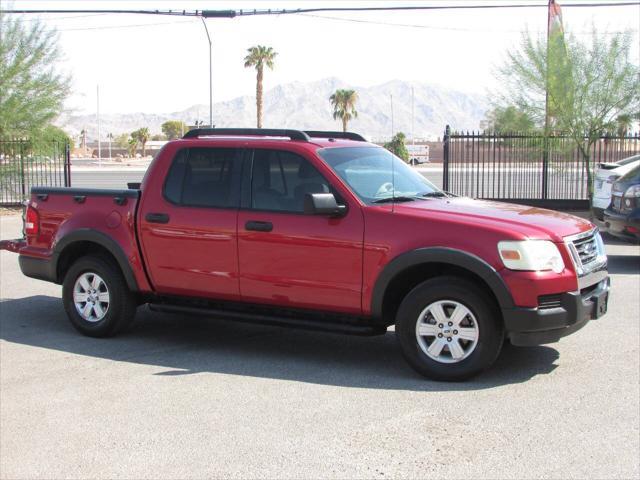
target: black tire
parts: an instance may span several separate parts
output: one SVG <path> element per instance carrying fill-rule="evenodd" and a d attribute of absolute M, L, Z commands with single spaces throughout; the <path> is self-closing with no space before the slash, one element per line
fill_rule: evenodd
<path fill-rule="evenodd" d="M 396 319 L 396 333 L 403 355 L 412 368 L 427 378 L 442 381 L 461 381 L 472 377 L 489 368 L 495 361 L 503 347 L 504 329 L 500 314 L 494 302 L 487 298 L 487 293 L 466 279 L 450 276 L 443 276 L 430 279 L 420 284 L 410 291 L 401 303 Z M 474 316 L 479 331 L 475 346 L 466 357 L 456 363 L 442 363 L 428 356 L 419 344 L 416 327 L 420 315 L 427 307 L 438 301 L 455 301 L 466 307 Z M 449 352 L 448 347 L 444 351 Z"/>
<path fill-rule="evenodd" d="M 64 279 L 62 296 L 65 310 L 73 326 L 82 334 L 93 337 L 105 337 L 112 336 L 125 330 L 131 325 L 135 316 L 137 305 L 135 297 L 129 289 L 119 268 L 107 259 L 96 256 L 87 256 L 79 259 L 69 268 Z M 106 286 L 109 296 L 108 308 L 105 309 L 104 317 L 95 321 L 88 321 L 77 311 L 74 299 L 74 288 L 77 280 L 84 274 L 97 274 Z"/>

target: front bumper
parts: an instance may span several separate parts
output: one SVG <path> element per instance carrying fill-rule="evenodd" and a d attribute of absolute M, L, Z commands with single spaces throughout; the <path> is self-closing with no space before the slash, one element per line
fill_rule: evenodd
<path fill-rule="evenodd" d="M 503 310 L 504 321 L 508 337 L 512 344 L 520 346 L 530 346 L 557 342 L 561 338 L 575 332 L 584 326 L 590 320 L 599 318 L 606 313 L 610 287 L 610 280 L 604 270 L 604 278 L 594 285 L 584 288 L 579 292 L 571 292 L 560 294 L 560 307 L 546 309 L 536 308 L 516 308 L 508 310 Z"/>
<path fill-rule="evenodd" d="M 612 235 L 623 238 L 630 239 L 640 240 L 640 209 L 637 208 L 626 214 L 616 212 L 610 209 L 604 210 L 604 220 L 606 231 Z"/>

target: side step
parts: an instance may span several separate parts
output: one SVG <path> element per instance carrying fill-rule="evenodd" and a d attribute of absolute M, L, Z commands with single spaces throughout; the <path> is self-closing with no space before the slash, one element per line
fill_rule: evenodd
<path fill-rule="evenodd" d="M 211 317 L 264 325 L 289 327 L 308 330 L 363 336 L 381 335 L 386 333 L 386 328 L 373 325 L 361 325 L 350 323 L 344 323 L 330 320 L 324 321 L 301 317 L 295 318 L 288 318 L 284 316 L 227 310 L 216 308 L 206 308 L 159 303 L 149 303 L 149 308 L 153 311 L 169 313 L 181 313 Z"/>

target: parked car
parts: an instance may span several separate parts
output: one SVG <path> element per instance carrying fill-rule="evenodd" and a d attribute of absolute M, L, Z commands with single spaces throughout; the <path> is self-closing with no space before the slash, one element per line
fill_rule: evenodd
<path fill-rule="evenodd" d="M 604 220 L 607 232 L 617 237 L 636 241 L 640 240 L 640 163 L 613 183 L 612 192 L 612 200 L 610 206 L 604 211 Z"/>
<path fill-rule="evenodd" d="M 635 166 L 640 165 L 640 155 L 635 155 L 613 163 L 600 163 L 596 172 L 594 188 L 594 193 L 592 203 L 592 212 L 595 218 L 601 221 L 604 220 L 604 210 L 608 207 L 611 202 L 611 189 L 613 182 L 634 168 Z"/>
<path fill-rule="evenodd" d="M 609 288 L 606 257 L 599 232 L 588 220 L 539 208 L 459 198 L 440 190 L 404 162 L 354 133 L 248 129 L 202 129 L 189 131 L 184 138 L 167 143 L 153 161 L 139 187 L 120 190 L 34 187 L 26 207 L 25 238 L 0 243 L 0 248 L 17 252 L 24 275 L 61 284 L 63 305 L 73 326 L 86 336 L 105 337 L 123 331 L 131 324 L 138 306 L 147 303 L 152 310 L 196 314 L 245 321 L 364 335 L 385 334 L 392 324 L 406 361 L 419 373 L 437 380 L 462 380 L 486 370 L 498 357 L 506 337 L 513 345 L 534 345 L 555 342 L 606 313 Z"/>

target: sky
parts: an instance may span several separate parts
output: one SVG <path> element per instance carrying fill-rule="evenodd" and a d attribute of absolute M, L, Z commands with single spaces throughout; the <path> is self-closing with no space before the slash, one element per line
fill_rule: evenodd
<path fill-rule="evenodd" d="M 350 85 L 371 86 L 395 79 L 440 85 L 471 93 L 487 93 L 500 88 L 495 79 L 495 70 L 504 60 L 508 49 L 516 47 L 525 30 L 544 36 L 547 17 L 546 8 L 520 8 L 516 9 L 402 12 L 328 13 L 206 19 L 213 43 L 213 92 L 214 102 L 255 94 L 255 70 L 244 68 L 243 61 L 247 48 L 257 44 L 271 46 L 278 52 L 275 69 L 265 73 L 265 89 L 295 81 L 312 81 L 327 77 L 338 77 Z M 209 104 L 209 48 L 202 20 L 194 18 L 121 14 L 55 14 L 22 17 L 28 22 L 39 18 L 48 27 L 57 29 L 64 60 L 60 67 L 73 77 L 73 93 L 66 105 L 69 112 L 79 114 L 96 112 L 96 89 L 100 87 L 100 113 L 159 113 L 179 111 L 196 104 Z M 279 0 L 225 1 L 170 0 L 124 1 L 108 0 L 76 1 L 0 0 L 3 9 L 74 9 L 268 9 L 320 6 L 408 5 L 529 3 L 546 4 L 546 0 L 495 0 L 351 1 L 285 1 Z M 601 32 L 633 31 L 633 58 L 635 63 L 639 62 L 640 6 L 587 8 L 568 7 L 574 0 L 561 0 L 565 29 L 584 39 L 589 39 L 594 26 Z"/>

